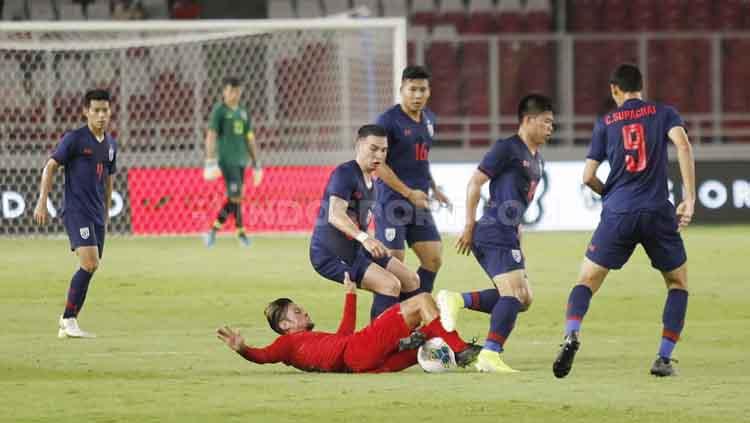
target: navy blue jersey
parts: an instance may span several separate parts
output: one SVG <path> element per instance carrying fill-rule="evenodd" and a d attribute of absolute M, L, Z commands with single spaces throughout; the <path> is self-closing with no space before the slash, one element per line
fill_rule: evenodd
<path fill-rule="evenodd" d="M 539 152 L 533 155 L 526 145 L 519 136 L 516 135 L 506 139 L 497 140 L 490 150 L 484 157 L 480 163 L 478 169 L 490 178 L 490 198 L 485 205 L 484 212 L 477 224 L 474 239 L 480 244 L 508 246 L 515 246 L 518 242 L 518 226 L 529 204 L 532 200 L 543 171 L 543 161 Z"/>
<path fill-rule="evenodd" d="M 386 163 L 394 172 L 408 187 L 428 192 L 430 185 L 430 174 L 428 158 L 429 152 L 433 142 L 435 123 L 435 116 L 428 108 L 422 111 L 420 122 L 416 122 L 404 112 L 398 103 L 386 111 L 378 117 L 376 123 L 386 129 L 388 144 L 388 151 Z M 403 200 L 404 198 L 385 184 L 382 180 L 378 180 L 378 202 L 383 203 L 396 199 Z"/>
<path fill-rule="evenodd" d="M 110 135 L 106 134 L 103 141 L 99 142 L 87 125 L 66 133 L 51 157 L 64 168 L 65 180 L 63 213 L 75 213 L 83 215 L 99 225 L 104 225 L 105 213 L 105 190 L 107 177 L 116 173 L 117 143 Z"/>
<path fill-rule="evenodd" d="M 684 122 L 673 107 L 651 102 L 645 102 L 639 99 L 629 99 L 621 107 L 597 120 L 594 128 L 589 152 L 587 158 L 601 162 L 608 159 L 611 169 L 606 181 L 603 194 L 603 207 L 614 212 L 623 213 L 639 210 L 656 210 L 667 206 L 669 197 L 667 173 L 668 159 L 667 151 L 668 133 L 673 127 L 684 126 Z"/>
<path fill-rule="evenodd" d="M 328 222 L 329 204 L 331 194 L 348 202 L 347 215 L 362 231 L 367 231 L 372 215 L 372 209 L 374 205 L 374 186 L 367 187 L 363 173 L 357 162 L 353 160 L 338 166 L 331 175 L 324 191 L 314 231 L 311 240 L 311 244 L 323 247 L 332 254 L 348 262 L 352 261 L 359 246 L 358 241 L 350 238 Z"/>

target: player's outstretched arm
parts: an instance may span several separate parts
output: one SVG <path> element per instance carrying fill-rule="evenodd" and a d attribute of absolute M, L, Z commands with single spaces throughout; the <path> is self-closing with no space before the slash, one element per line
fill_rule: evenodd
<path fill-rule="evenodd" d="M 350 278 L 348 272 L 345 272 L 343 284 L 346 293 L 345 302 L 342 319 L 336 333 L 342 335 L 353 334 L 356 326 L 356 285 Z"/>
<path fill-rule="evenodd" d="M 217 329 L 217 337 L 223 342 L 231 349 L 236 352 L 241 352 L 242 349 L 246 347 L 244 339 L 239 332 L 234 330 L 228 326 L 225 326 Z"/>
<path fill-rule="evenodd" d="M 583 183 L 590 188 L 596 193 L 603 196 L 604 188 L 604 183 L 597 177 L 596 173 L 601 163 L 599 161 L 591 159 L 587 159 L 584 166 L 583 177 Z"/>
<path fill-rule="evenodd" d="M 440 205 L 447 208 L 451 211 L 453 206 L 448 196 L 440 190 L 431 174 L 430 175 L 430 184 L 434 199 L 437 200 Z"/>
<path fill-rule="evenodd" d="M 110 174 L 106 179 L 105 194 L 105 213 L 104 220 L 107 225 L 110 221 L 110 214 L 109 212 L 111 208 L 111 203 L 113 187 L 113 178 Z"/>
<path fill-rule="evenodd" d="M 59 166 L 58 162 L 51 158 L 50 158 L 46 164 L 43 171 L 40 184 L 40 191 L 37 203 L 34 212 L 34 218 L 36 223 L 41 225 L 46 224 L 48 219 L 47 202 L 49 194 L 52 188 L 52 183 L 55 173 Z"/>
<path fill-rule="evenodd" d="M 328 221 L 330 224 L 350 238 L 355 239 L 362 244 L 365 249 L 376 258 L 381 258 L 390 255 L 389 250 L 377 239 L 370 237 L 368 233 L 363 231 L 351 220 L 347 214 L 348 202 L 342 198 L 334 195 L 330 195 L 329 200 Z"/>
<path fill-rule="evenodd" d="M 407 199 L 418 208 L 428 208 L 428 194 L 420 190 L 412 189 L 405 184 L 393 171 L 389 166 L 384 163 L 377 167 L 376 173 L 378 178 L 382 179 L 384 183 Z"/>
<path fill-rule="evenodd" d="M 684 128 L 679 125 L 670 129 L 668 136 L 675 146 L 677 150 L 677 154 L 683 186 L 682 201 L 677 205 L 676 212 L 680 218 L 679 223 L 679 228 L 685 227 L 691 222 L 694 211 L 694 207 L 696 194 L 695 181 L 695 167 L 692 147 Z"/>
<path fill-rule="evenodd" d="M 481 192 L 481 188 L 490 178 L 480 170 L 475 170 L 467 185 L 465 225 L 462 233 L 457 240 L 455 246 L 458 254 L 469 255 L 471 251 L 473 232 L 476 222 L 476 212 L 480 198 Z"/>

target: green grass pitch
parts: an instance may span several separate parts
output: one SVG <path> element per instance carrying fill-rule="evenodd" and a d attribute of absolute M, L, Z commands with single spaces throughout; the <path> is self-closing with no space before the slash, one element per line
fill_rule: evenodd
<path fill-rule="evenodd" d="M 57 340 L 56 329 L 69 279 L 77 265 L 64 240 L 1 239 L 0 284 L 0 422 L 409 422 L 413 421 L 528 422 L 750 422 L 750 366 L 749 361 L 750 284 L 748 280 L 749 226 L 692 227 L 684 234 L 688 250 L 691 293 L 684 335 L 676 350 L 680 377 L 657 379 L 647 374 L 658 347 L 665 290 L 659 274 L 652 270 L 640 247 L 623 270 L 611 273 L 583 322 L 582 346 L 570 377 L 558 381 L 550 370 L 560 341 L 566 300 L 590 233 L 526 233 L 524 243 L 535 301 L 530 311 L 521 315 L 506 347 L 505 360 L 522 373 L 497 376 L 464 371 L 447 374 L 425 374 L 417 367 L 394 375 L 308 374 L 280 365 L 260 366 L 244 361 L 217 340 L 213 329 L 225 323 L 239 328 L 252 345 L 265 345 L 274 338 L 261 313 L 267 301 L 287 295 L 307 308 L 321 330 L 336 330 L 343 303 L 343 288 L 316 275 L 308 263 L 307 238 L 257 238 L 250 249 L 241 249 L 233 238 L 220 238 L 212 250 L 205 249 L 198 238 L 110 238 L 80 319 L 82 327 L 99 335 L 96 340 Z M 460 290 L 491 286 L 474 258 L 457 256 L 452 248 L 454 238 L 447 238 L 437 287 Z M 488 316 L 466 311 L 458 327 L 464 338 L 485 338 Z M 358 328 L 366 322 L 371 296 L 365 292 L 359 294 Z M 412 268 L 417 261 L 412 254 L 406 260 Z"/>

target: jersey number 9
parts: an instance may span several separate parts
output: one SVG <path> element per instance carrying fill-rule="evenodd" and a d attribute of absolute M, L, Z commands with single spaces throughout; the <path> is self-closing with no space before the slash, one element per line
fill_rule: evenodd
<path fill-rule="evenodd" d="M 625 155 L 626 170 L 631 173 L 635 173 L 643 171 L 647 165 L 647 156 L 646 143 L 643 125 L 639 123 L 632 124 L 623 126 L 622 131 L 622 136 L 625 150 L 634 154 Z"/>

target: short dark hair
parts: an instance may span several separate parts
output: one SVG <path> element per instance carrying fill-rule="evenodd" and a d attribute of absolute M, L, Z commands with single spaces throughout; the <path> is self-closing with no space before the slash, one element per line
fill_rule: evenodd
<path fill-rule="evenodd" d="M 107 90 L 103 89 L 93 89 L 86 92 L 84 98 L 84 107 L 89 108 L 92 101 L 104 101 L 111 102 L 111 98 L 110 94 Z"/>
<path fill-rule="evenodd" d="M 222 83 L 222 87 L 230 86 L 234 87 L 238 87 L 242 84 L 239 78 L 234 76 L 227 76 L 223 78 Z"/>
<path fill-rule="evenodd" d="M 272 330 L 279 334 L 284 334 L 284 331 L 280 327 L 280 323 L 285 317 L 288 306 L 294 302 L 288 298 L 279 298 L 269 303 L 264 312 L 265 315 Z"/>
<path fill-rule="evenodd" d="M 643 83 L 643 77 L 641 72 L 635 64 L 625 63 L 618 66 L 613 72 L 610 78 L 610 83 L 620 88 L 624 92 L 637 92 L 642 91 Z"/>
<path fill-rule="evenodd" d="M 429 80 L 431 76 L 429 72 L 425 67 L 413 65 L 414 66 L 408 66 L 403 70 L 402 75 L 402 82 L 409 79 L 424 79 Z"/>
<path fill-rule="evenodd" d="M 387 133 L 385 129 L 381 126 L 376 124 L 367 124 L 362 126 L 358 130 L 357 135 L 357 139 L 363 139 L 369 136 L 387 137 Z"/>
<path fill-rule="evenodd" d="M 518 119 L 519 123 L 523 121 L 524 116 L 533 115 L 537 115 L 546 112 L 554 112 L 552 101 L 549 97 L 539 94 L 530 94 L 523 97 L 518 104 Z"/>

